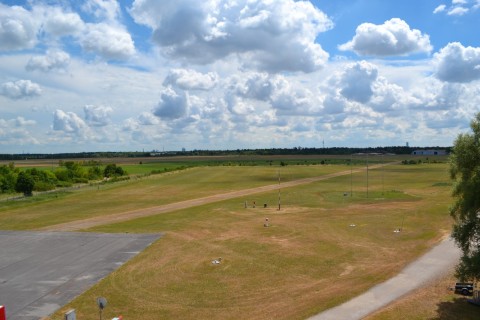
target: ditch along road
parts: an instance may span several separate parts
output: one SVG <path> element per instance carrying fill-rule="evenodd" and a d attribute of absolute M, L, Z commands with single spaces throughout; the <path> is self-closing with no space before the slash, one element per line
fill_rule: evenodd
<path fill-rule="evenodd" d="M 386 306 L 397 299 L 413 291 L 445 274 L 457 263 L 461 252 L 450 238 L 446 238 L 423 256 L 411 263 L 396 276 L 370 289 L 365 293 L 342 304 L 310 318 L 307 320 L 354 320 L 361 319 Z M 358 169 L 343 171 L 316 177 L 295 180 L 293 181 L 225 193 L 153 207 L 104 216 L 97 217 L 49 226 L 41 230 L 47 231 L 76 231 L 102 225 L 126 221 L 133 219 L 165 213 L 226 200 L 279 189 L 297 186 L 330 179 L 355 173 L 366 171 L 366 167 Z M 370 166 L 368 170 L 399 163 L 398 161 L 389 163 Z"/>

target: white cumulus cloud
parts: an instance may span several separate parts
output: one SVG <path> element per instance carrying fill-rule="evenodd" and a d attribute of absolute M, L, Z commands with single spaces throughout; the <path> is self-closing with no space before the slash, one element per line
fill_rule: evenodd
<path fill-rule="evenodd" d="M 447 14 L 449 15 L 456 16 L 460 16 L 465 14 L 468 13 L 469 9 L 464 7 L 459 6 L 450 9 Z"/>
<path fill-rule="evenodd" d="M 137 23 L 146 25 L 153 30 L 153 39 L 160 47 L 165 55 L 171 58 L 185 60 L 192 63 L 205 64 L 211 63 L 232 55 L 238 55 L 248 62 L 244 66 L 272 72 L 285 71 L 296 71 L 311 72 L 323 66 L 327 61 L 328 55 L 315 40 L 318 34 L 332 28 L 332 22 L 324 13 L 316 8 L 308 1 L 281 0 L 275 1 L 245 0 L 235 1 L 217 0 L 203 1 L 183 0 L 174 2 L 149 0 L 135 0 L 129 12 Z"/>
<path fill-rule="evenodd" d="M 58 7 L 44 6 L 39 6 L 34 9 L 38 12 L 41 12 L 44 18 L 43 25 L 43 30 L 52 35 L 56 37 L 60 37 L 72 35 L 73 36 L 77 36 L 81 33 L 85 26 L 84 22 L 81 18 L 77 13 L 69 12 L 65 12 L 62 8 Z"/>
<path fill-rule="evenodd" d="M 57 109 L 54 113 L 53 130 L 58 131 L 62 131 L 66 133 L 73 134 L 77 135 L 77 136 L 81 137 L 85 136 L 88 129 L 88 125 L 78 115 L 73 112 L 65 112 L 62 110 Z"/>
<path fill-rule="evenodd" d="M 138 117 L 138 124 L 143 125 L 155 125 L 159 124 L 159 119 L 149 112 L 142 112 Z"/>
<path fill-rule="evenodd" d="M 38 136 L 29 131 L 28 128 L 34 126 L 37 122 L 33 120 L 27 120 L 20 116 L 14 119 L 5 120 L 0 117 L 0 145 L 7 145 L 11 144 L 24 145 L 26 144 L 39 145 L 40 143 Z"/>
<path fill-rule="evenodd" d="M 372 85 L 376 81 L 378 74 L 378 70 L 374 65 L 365 61 L 361 61 L 347 66 L 340 79 L 339 85 L 341 89 L 340 92 L 345 98 L 362 103 L 368 102 L 373 94 Z"/>
<path fill-rule="evenodd" d="M 97 24 L 88 24 L 86 32 L 81 37 L 80 42 L 84 50 L 96 53 L 107 59 L 122 60 L 132 57 L 135 53 L 135 46 L 130 34 L 122 28 L 104 23 L 99 23 Z"/>
<path fill-rule="evenodd" d="M 464 83 L 474 81 L 480 79 L 480 48 L 470 47 L 464 47 L 461 43 L 455 42 L 449 44 L 434 55 L 434 59 L 436 68 L 436 77 L 442 81 Z"/>
<path fill-rule="evenodd" d="M 0 88 L 0 94 L 11 99 L 15 100 L 33 97 L 39 96 L 42 92 L 41 87 L 37 84 L 29 80 L 19 80 L 14 82 L 7 82 L 2 84 Z"/>
<path fill-rule="evenodd" d="M 63 51 L 54 51 L 48 50 L 44 56 L 36 56 L 31 58 L 28 62 L 26 66 L 26 70 L 30 71 L 37 70 L 46 72 L 54 70 L 66 70 L 70 62 L 70 55 Z"/>
<path fill-rule="evenodd" d="M 87 12 L 94 15 L 98 19 L 110 21 L 116 21 L 120 15 L 121 11 L 119 4 L 116 0 L 86 0 L 82 8 Z"/>
<path fill-rule="evenodd" d="M 106 106 L 85 105 L 84 107 L 85 119 L 89 125 L 99 127 L 108 125 L 110 122 L 110 116 L 114 110 L 110 107 Z"/>
<path fill-rule="evenodd" d="M 38 24 L 28 11 L 21 7 L 15 6 L 10 7 L 0 3 L 0 51 L 20 50 L 34 47 L 37 41 Z"/>
<path fill-rule="evenodd" d="M 401 56 L 416 53 L 429 53 L 432 49 L 429 38 L 429 36 L 416 29 L 411 29 L 409 25 L 404 21 L 398 18 L 392 18 L 381 25 L 377 25 L 370 23 L 364 23 L 358 26 L 354 38 L 350 41 L 339 46 L 339 49 L 345 51 L 353 51 L 359 55 L 384 56 Z"/>
<path fill-rule="evenodd" d="M 34 120 L 28 120 L 23 117 L 20 116 L 15 119 L 14 120 L 15 126 L 18 127 L 32 126 L 36 124 L 36 121 Z"/>
<path fill-rule="evenodd" d="M 218 74 L 211 72 L 205 74 L 197 72 L 193 70 L 187 69 L 175 69 L 170 71 L 168 75 L 165 79 L 163 84 L 166 86 L 173 86 L 178 87 L 184 90 L 209 90 L 213 88 L 217 84 L 218 80 Z"/>
<path fill-rule="evenodd" d="M 231 82 L 230 86 L 235 92 L 235 94 L 244 98 L 254 99 L 262 101 L 267 101 L 271 99 L 271 97 L 277 86 L 277 79 L 271 77 L 265 73 L 250 73 L 250 74 L 232 77 L 230 81 Z"/>
<path fill-rule="evenodd" d="M 119 21 L 120 11 L 119 2 L 112 0 L 88 0 L 84 5 L 85 11 L 97 19 L 89 23 L 84 22 L 78 13 L 66 11 L 65 7 L 58 5 L 50 5 L 39 2 L 32 2 L 31 10 L 16 6 L 7 6 L 0 3 L 0 51 L 6 51 L 21 50 L 33 48 L 39 43 L 60 43 L 62 37 L 71 36 L 85 51 L 94 53 L 108 60 L 123 60 L 131 58 L 136 52 L 132 37 L 123 24 Z"/>
<path fill-rule="evenodd" d="M 450 16 L 457 16 L 457 17 L 465 15 L 479 8 L 480 8 L 480 1 L 476 0 L 452 0 L 451 4 L 449 5 L 442 4 L 436 7 L 433 12 L 434 14 L 441 13 L 445 13 Z"/>
<path fill-rule="evenodd" d="M 281 77 L 274 80 L 275 88 L 271 98 L 271 106 L 276 110 L 278 115 L 313 115 L 318 113 L 321 104 L 317 95 L 309 88 L 305 88 L 289 81 L 285 78 Z"/>
<path fill-rule="evenodd" d="M 446 5 L 444 4 L 442 4 L 438 6 L 434 9 L 433 13 L 435 14 L 445 11 L 446 7 Z"/>
<path fill-rule="evenodd" d="M 161 100 L 156 107 L 153 112 L 154 115 L 160 118 L 173 119 L 178 119 L 183 117 L 187 115 L 188 109 L 188 100 L 186 94 L 182 91 L 176 91 L 171 88 L 166 88 L 161 95 Z"/>

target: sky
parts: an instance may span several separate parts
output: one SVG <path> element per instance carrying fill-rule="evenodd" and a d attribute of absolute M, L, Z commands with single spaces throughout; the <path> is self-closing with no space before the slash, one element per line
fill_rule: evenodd
<path fill-rule="evenodd" d="M 323 147 L 432 146 L 451 146 L 458 134 L 469 132 L 469 125 L 480 106 L 480 0 L 320 0 L 304 1 L 282 0 L 76 0 L 32 0 L 20 1 L 0 0 L 0 153 L 46 153 L 112 151 L 167 151 L 204 149 L 221 150 L 268 148 Z"/>

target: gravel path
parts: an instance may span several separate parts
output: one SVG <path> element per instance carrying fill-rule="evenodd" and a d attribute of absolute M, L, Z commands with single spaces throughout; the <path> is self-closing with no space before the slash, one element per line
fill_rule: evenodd
<path fill-rule="evenodd" d="M 460 256 L 460 250 L 454 243 L 453 239 L 447 238 L 427 253 L 409 265 L 396 276 L 372 288 L 363 294 L 345 303 L 321 313 L 308 319 L 309 320 L 354 320 L 361 319 L 378 310 L 404 295 L 443 275 L 455 265 L 457 264 Z"/>

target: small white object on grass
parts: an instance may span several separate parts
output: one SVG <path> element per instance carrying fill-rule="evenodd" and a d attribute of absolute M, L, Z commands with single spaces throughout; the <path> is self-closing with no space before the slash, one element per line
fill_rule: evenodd
<path fill-rule="evenodd" d="M 222 259 L 221 257 L 217 259 L 211 261 L 212 264 L 220 264 Z"/>
<path fill-rule="evenodd" d="M 269 227 L 269 220 L 267 217 L 265 220 L 264 227 Z"/>

